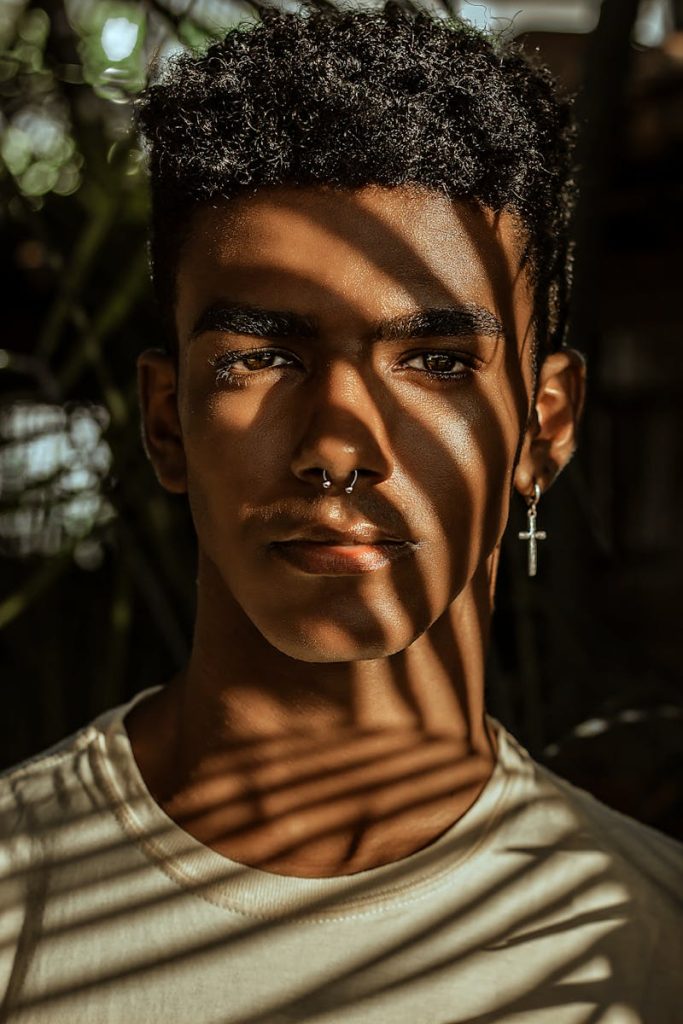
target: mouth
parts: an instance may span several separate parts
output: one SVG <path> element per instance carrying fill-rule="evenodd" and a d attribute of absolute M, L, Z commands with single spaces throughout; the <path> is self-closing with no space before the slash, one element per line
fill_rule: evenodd
<path fill-rule="evenodd" d="M 338 539 L 311 540 L 305 537 L 286 541 L 270 543 L 269 549 L 275 556 L 304 573 L 316 575 L 357 575 L 377 571 L 413 554 L 417 545 L 408 541 L 381 539 L 371 543 Z"/>

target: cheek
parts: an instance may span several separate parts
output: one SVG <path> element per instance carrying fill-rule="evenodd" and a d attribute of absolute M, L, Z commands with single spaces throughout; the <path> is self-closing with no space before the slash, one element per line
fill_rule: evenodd
<path fill-rule="evenodd" d="M 473 391 L 448 412 L 430 416 L 416 410 L 406 429 L 400 446 L 404 454 L 401 461 L 422 506 L 416 513 L 417 520 L 432 523 L 431 531 L 435 537 L 435 549 L 450 552 L 450 577 L 455 588 L 472 574 L 480 560 L 491 552 L 503 532 L 507 519 L 514 458 L 518 441 L 515 418 L 501 415 L 501 406 L 483 393 Z"/>
<path fill-rule="evenodd" d="M 198 535 L 202 539 L 208 529 L 228 537 L 232 526 L 240 522 L 242 507 L 268 501 L 282 474 L 283 459 L 287 457 L 287 444 L 281 422 L 277 430 L 270 424 L 263 408 L 254 396 L 230 396 L 213 393 L 200 394 L 199 389 L 194 393 L 189 393 L 183 425 L 183 437 L 187 463 L 188 495 Z"/>

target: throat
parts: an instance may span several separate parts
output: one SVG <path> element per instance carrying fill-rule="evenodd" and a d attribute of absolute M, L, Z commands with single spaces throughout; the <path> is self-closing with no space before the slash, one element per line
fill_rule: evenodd
<path fill-rule="evenodd" d="M 168 719 L 148 702 L 131 710 L 125 722 L 134 756 L 148 792 L 170 819 L 199 842 L 230 860 L 276 873 L 304 877 L 329 877 L 365 871 L 405 858 L 434 842 L 460 819 L 479 796 L 493 770 L 495 755 L 490 744 L 474 749 L 469 743 L 442 735 L 429 735 L 416 730 L 342 731 L 322 742 L 321 737 L 281 737 L 256 744 L 241 744 L 187 764 L 177 748 Z"/>
<path fill-rule="evenodd" d="M 247 826 L 235 827 L 234 815 L 229 814 L 221 821 L 219 816 L 190 818 L 174 812 L 173 804 L 166 806 L 164 811 L 183 829 L 204 845 L 225 857 L 245 865 L 288 876 L 318 878 L 342 876 L 374 869 L 406 858 L 429 846 L 451 829 L 473 804 L 486 784 L 487 775 L 453 793 L 430 801 L 417 801 L 415 806 L 397 806 L 380 815 L 350 807 L 351 799 L 333 801 L 325 810 L 313 808 L 288 815 L 255 821 Z"/>

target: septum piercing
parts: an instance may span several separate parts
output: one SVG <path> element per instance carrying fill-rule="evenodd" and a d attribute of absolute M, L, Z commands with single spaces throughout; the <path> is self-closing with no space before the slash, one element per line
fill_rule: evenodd
<path fill-rule="evenodd" d="M 351 493 L 356 482 L 358 477 L 358 473 L 357 469 L 353 469 L 353 478 L 350 485 L 346 486 L 344 489 L 346 493 Z"/>
<path fill-rule="evenodd" d="M 344 488 L 346 493 L 351 493 L 354 487 L 358 477 L 358 473 L 357 469 L 353 469 L 353 478 L 350 484 Z M 328 477 L 326 469 L 323 469 L 323 481 L 322 485 L 324 489 L 328 489 L 332 485 L 332 481 Z"/>

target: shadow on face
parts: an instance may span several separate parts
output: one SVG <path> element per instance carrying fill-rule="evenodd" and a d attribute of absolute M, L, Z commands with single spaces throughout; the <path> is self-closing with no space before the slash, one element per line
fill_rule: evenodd
<path fill-rule="evenodd" d="M 505 525 L 514 473 L 537 478 L 542 470 L 524 448 L 534 392 L 532 296 L 526 273 L 520 271 L 520 231 L 516 220 L 418 188 L 367 188 L 352 192 L 280 188 L 199 209 L 182 253 L 177 278 L 178 375 L 160 355 L 142 362 L 147 444 L 162 485 L 189 496 L 200 549 L 199 581 L 218 601 L 238 608 L 269 643 L 287 655 L 305 661 L 347 661 L 384 657 L 405 649 L 473 587 L 483 620 L 488 614 L 492 559 Z M 340 542 L 321 562 L 323 531 L 339 536 Z M 548 484 L 555 467 L 544 448 Z"/>

